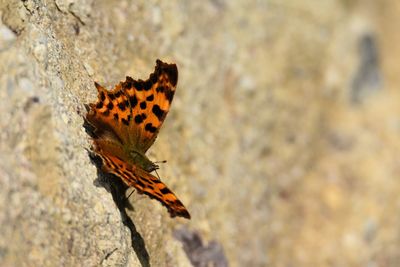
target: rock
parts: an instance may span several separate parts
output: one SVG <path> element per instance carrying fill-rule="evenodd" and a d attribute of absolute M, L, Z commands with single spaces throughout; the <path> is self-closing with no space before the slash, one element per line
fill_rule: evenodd
<path fill-rule="evenodd" d="M 212 262 L 227 266 L 398 266 L 398 233 L 400 119 L 398 45 L 399 3 L 393 0 L 373 1 L 194 1 L 182 3 L 167 1 L 78 1 L 74 0 L 34 1 L 0 1 L 0 226 L 0 266 L 183 266 L 202 265 Z M 128 75 L 136 79 L 146 79 L 153 69 L 157 58 L 177 64 L 179 72 L 178 86 L 170 112 L 148 156 L 155 161 L 168 160 L 158 172 L 162 180 L 175 192 L 191 213 L 192 220 L 171 219 L 166 209 L 156 201 L 135 192 L 127 199 L 130 193 L 118 179 L 103 174 L 89 155 L 91 141 L 84 128 L 85 104 L 94 102 L 97 96 L 95 80 L 109 89 Z"/>

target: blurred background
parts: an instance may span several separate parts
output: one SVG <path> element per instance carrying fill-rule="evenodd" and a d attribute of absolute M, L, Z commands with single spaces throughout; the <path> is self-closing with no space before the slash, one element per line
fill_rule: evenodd
<path fill-rule="evenodd" d="M 0 266 L 337 266 L 400 266 L 400 92 L 398 86 L 400 78 L 400 2 L 392 0 L 336 0 L 316 1 L 272 0 L 246 1 L 208 0 L 204 1 L 50 0 L 0 0 Z M 148 155 L 153 161 L 166 159 L 159 172 L 161 178 L 180 198 L 192 215 L 192 220 L 171 219 L 163 206 L 145 196 L 134 193 L 129 199 L 130 204 L 118 209 L 109 185 L 105 182 L 88 156 L 90 140 L 83 127 L 84 104 L 96 101 L 95 80 L 110 89 L 127 75 L 144 80 L 153 70 L 157 58 L 178 65 L 179 79 L 173 105 L 156 142 Z"/>

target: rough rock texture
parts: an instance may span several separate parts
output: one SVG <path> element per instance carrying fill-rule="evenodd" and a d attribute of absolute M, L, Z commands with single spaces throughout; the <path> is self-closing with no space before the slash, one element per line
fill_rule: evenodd
<path fill-rule="evenodd" d="M 399 48 L 400 2 L 395 0 L 259 1 L 210 0 L 206 1 L 48 0 L 0 0 L 0 266 L 192 266 L 190 259 L 200 260 L 198 255 L 186 255 L 183 244 L 174 237 L 174 231 L 181 229 L 196 232 L 206 244 L 215 244 L 232 266 L 397 266 L 400 261 L 400 133 Z M 152 71 L 157 58 L 178 64 L 180 76 L 174 102 L 158 139 L 149 153 L 153 160 L 169 160 L 159 172 L 163 180 L 175 191 L 191 212 L 192 220 L 170 219 L 166 210 L 157 202 L 135 192 L 129 199 L 130 205 L 120 205 L 121 197 L 90 161 L 87 151 L 91 143 L 83 127 L 84 104 L 96 100 L 95 80 L 109 88 L 127 76 L 144 79 Z"/>

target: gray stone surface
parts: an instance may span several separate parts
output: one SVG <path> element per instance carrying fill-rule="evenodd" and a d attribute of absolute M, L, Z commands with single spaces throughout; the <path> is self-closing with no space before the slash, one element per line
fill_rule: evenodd
<path fill-rule="evenodd" d="M 400 145 L 399 36 L 400 4 L 395 0 L 261 1 L 166 1 L 0 0 L 0 266 L 191 266 L 190 260 L 208 252 L 188 256 L 172 232 L 184 227 L 195 232 L 204 242 L 222 249 L 230 266 L 397 266 L 399 261 Z M 86 151 L 91 144 L 83 126 L 84 104 L 96 100 L 95 80 L 109 88 L 129 75 L 135 78 L 146 78 L 152 70 L 157 58 L 178 64 L 179 82 L 173 105 L 159 136 L 148 156 L 154 160 L 168 160 L 159 172 L 163 180 L 174 190 L 190 211 L 193 220 L 170 219 L 165 208 L 155 201 L 135 193 L 129 199 L 130 205 L 121 206 L 112 184 L 108 183 L 90 160 Z M 372 45 L 360 52 L 367 35 Z"/>

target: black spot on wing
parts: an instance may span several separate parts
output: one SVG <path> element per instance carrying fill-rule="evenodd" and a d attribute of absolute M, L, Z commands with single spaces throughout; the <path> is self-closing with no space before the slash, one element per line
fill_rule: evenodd
<path fill-rule="evenodd" d="M 120 102 L 122 103 L 118 103 L 118 108 L 122 111 L 124 111 L 126 108 L 126 102 Z"/>
<path fill-rule="evenodd" d="M 146 187 L 144 185 L 140 180 L 141 179 L 137 179 L 136 181 L 137 185 L 141 187 L 142 188 Z"/>
<path fill-rule="evenodd" d="M 126 81 L 122 84 L 124 89 L 128 89 L 133 87 L 133 79 L 131 77 L 127 76 L 126 77 Z"/>
<path fill-rule="evenodd" d="M 133 109 L 137 104 L 138 102 L 136 95 L 132 96 L 129 98 L 131 108 Z"/>
<path fill-rule="evenodd" d="M 174 96 L 174 92 L 170 90 L 167 90 L 165 93 L 165 95 L 167 99 L 171 104 L 172 101 Z"/>
<path fill-rule="evenodd" d="M 165 112 L 165 111 L 161 109 L 159 105 L 154 105 L 152 109 L 152 112 L 156 115 L 159 120 L 162 120 L 164 116 Z"/>
<path fill-rule="evenodd" d="M 121 120 L 123 124 L 125 124 L 127 127 L 129 124 L 129 120 L 128 120 L 124 118 L 121 119 Z"/>
<path fill-rule="evenodd" d="M 145 130 L 151 132 L 151 133 L 155 133 L 157 129 L 157 128 L 152 125 L 151 123 L 147 123 L 145 126 Z"/>
<path fill-rule="evenodd" d="M 152 83 L 150 79 L 144 82 L 144 90 L 147 91 L 151 89 L 152 85 Z"/>
<path fill-rule="evenodd" d="M 165 187 L 160 190 L 163 195 L 164 193 L 164 195 L 172 192 L 166 187 Z"/>
<path fill-rule="evenodd" d="M 102 102 L 105 101 L 105 96 L 104 92 L 101 91 L 100 94 L 100 98 Z"/>
<path fill-rule="evenodd" d="M 134 119 L 135 121 L 135 123 L 139 124 L 143 122 L 144 119 L 143 118 L 142 114 L 137 114 L 139 115 L 136 115 Z"/>
<path fill-rule="evenodd" d="M 142 91 L 143 89 L 143 84 L 144 84 L 143 80 L 138 80 L 140 81 L 133 81 L 133 84 L 136 90 L 138 91 Z"/>
<path fill-rule="evenodd" d="M 142 110 L 146 109 L 147 106 L 145 101 L 144 101 L 140 103 L 140 107 Z"/>
<path fill-rule="evenodd" d="M 112 110 L 114 106 L 112 102 L 110 102 L 107 104 L 107 108 L 111 110 L 111 108 Z"/>
<path fill-rule="evenodd" d="M 147 96 L 146 100 L 149 101 L 153 101 L 154 99 L 154 95 L 153 94 L 149 96 Z"/>

